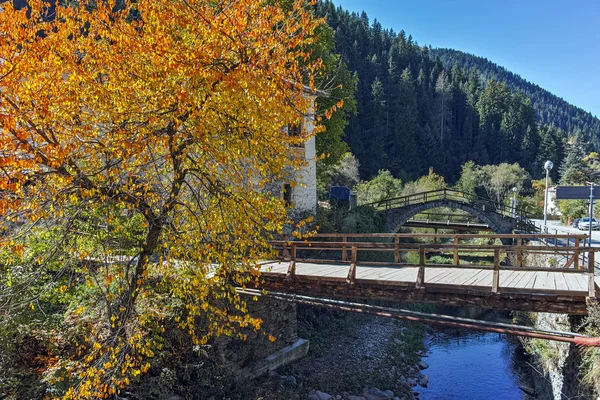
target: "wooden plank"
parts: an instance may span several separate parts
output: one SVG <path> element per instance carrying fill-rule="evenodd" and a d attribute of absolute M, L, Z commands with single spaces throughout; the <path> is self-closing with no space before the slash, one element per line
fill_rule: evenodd
<path fill-rule="evenodd" d="M 538 276 L 537 276 L 535 284 L 534 289 L 543 291 L 554 290 L 556 289 L 554 282 L 553 277 L 550 273 L 551 272 L 537 272 Z"/>
<path fill-rule="evenodd" d="M 402 268 L 398 270 L 395 274 L 388 276 L 388 279 L 403 282 L 415 282 L 418 271 L 418 268 L 409 267 L 407 268 Z M 426 273 L 427 275 L 427 270 Z"/>
<path fill-rule="evenodd" d="M 378 279 L 396 270 L 395 268 L 387 267 L 379 267 L 375 268 L 363 267 L 359 267 L 357 270 L 357 279 L 363 279 L 367 280 Z M 398 267 L 401 268 L 403 267 Z"/>
<path fill-rule="evenodd" d="M 574 292 L 585 292 L 587 291 L 587 287 L 582 287 L 580 279 L 578 279 L 577 275 L 571 274 L 562 274 L 565 279 L 569 288 L 569 291 Z"/>
<path fill-rule="evenodd" d="M 579 258 L 580 252 L 579 254 L 580 240 L 581 239 L 577 238 L 575 240 L 575 257 L 576 255 L 575 262 L 575 269 L 579 270 L 580 269 Z"/>
<path fill-rule="evenodd" d="M 404 269 L 395 271 L 394 273 L 386 276 L 384 280 L 399 282 L 415 282 L 417 277 L 418 272 L 418 268 L 412 268 L 410 269 Z"/>
<path fill-rule="evenodd" d="M 284 262 L 272 262 L 274 263 L 262 264 L 260 267 L 262 273 L 286 273 L 288 268 L 289 264 L 288 262 L 282 263 Z"/>
<path fill-rule="evenodd" d="M 592 298 L 596 298 L 596 294 L 595 273 L 595 252 L 588 252 L 588 281 L 589 285 L 588 292 L 588 297 Z M 590 208 L 592 207 L 590 204 Z"/>
<path fill-rule="evenodd" d="M 465 287 L 472 286 L 473 283 L 478 281 L 483 275 L 485 270 L 477 270 L 479 271 L 475 274 L 474 274 L 472 278 L 465 281 L 464 284 Z"/>
<path fill-rule="evenodd" d="M 357 256 L 357 250 L 356 246 L 352 246 L 351 251 L 351 263 L 350 267 L 348 271 L 347 279 L 347 283 L 351 285 L 355 283 L 356 276 Z M 345 254 L 345 249 L 343 251 Z"/>
<path fill-rule="evenodd" d="M 519 280 L 521 276 L 520 273 L 522 271 L 517 271 L 511 270 L 509 275 L 504 278 L 503 283 L 502 285 L 506 287 L 510 287 L 512 283 Z"/>
<path fill-rule="evenodd" d="M 426 278 L 427 282 L 431 282 L 434 279 L 442 274 L 446 274 L 448 272 L 448 268 L 432 267 L 428 267 L 426 271 Z"/>
<path fill-rule="evenodd" d="M 509 282 L 513 280 L 514 279 L 514 275 L 519 273 L 519 271 L 510 270 L 506 270 L 502 269 L 500 272 L 499 277 L 500 278 L 499 283 L 502 286 L 507 286 Z"/>
<path fill-rule="evenodd" d="M 453 259 L 454 265 L 459 265 L 459 257 L 458 248 L 455 248 L 454 251 Z M 457 245 L 459 244 L 459 237 L 457 236 L 455 237 L 454 238 L 454 244 Z"/>
<path fill-rule="evenodd" d="M 462 282 L 466 279 L 466 275 L 468 275 L 469 271 L 468 269 L 458 268 L 452 268 L 450 274 L 446 274 L 430 281 L 431 283 L 449 285 L 455 285 Z"/>
<path fill-rule="evenodd" d="M 507 287 L 512 288 L 526 288 L 528 283 L 534 281 L 535 279 L 536 272 L 530 271 L 521 271 L 517 279 L 513 279 L 507 286 Z"/>
<path fill-rule="evenodd" d="M 583 291 L 587 292 L 588 288 L 588 278 L 587 273 L 583 272 L 585 273 L 579 274 L 574 274 L 574 275 L 578 281 L 580 286 L 583 290 Z"/>
<path fill-rule="evenodd" d="M 416 280 L 416 286 L 417 288 L 421 288 L 424 284 L 425 274 L 426 250 L 424 246 L 419 247 L 419 267 Z"/>
<path fill-rule="evenodd" d="M 449 269 L 445 269 L 445 273 L 440 274 L 435 277 L 436 278 L 432 278 L 426 283 L 436 284 L 434 283 L 442 282 L 445 280 L 449 279 L 449 277 L 457 273 L 460 270 L 457 268 L 447 268 Z"/>
<path fill-rule="evenodd" d="M 555 272 L 554 275 L 555 283 L 557 292 L 558 291 L 569 291 L 569 287 L 565 277 L 563 273 L 559 272 Z"/>
<path fill-rule="evenodd" d="M 466 269 L 458 273 L 453 276 L 449 277 L 450 279 L 443 282 L 444 284 L 453 285 L 465 286 L 465 282 L 466 282 L 474 278 L 474 276 L 478 274 L 481 270 L 475 269 Z"/>
<path fill-rule="evenodd" d="M 488 270 L 482 270 L 482 273 L 478 275 L 478 279 L 470 284 L 472 285 L 470 286 L 479 287 L 491 287 L 492 283 L 492 272 L 494 271 Z"/>
<path fill-rule="evenodd" d="M 516 267 L 523 267 L 523 253 L 522 249 L 523 239 L 521 238 L 517 238 L 517 249 L 516 253 L 517 263 Z"/>
<path fill-rule="evenodd" d="M 296 265 L 296 275 L 315 276 L 321 276 L 328 271 L 334 270 L 337 268 L 342 268 L 347 271 L 348 264 L 342 265 L 341 264 L 337 266 L 330 264 L 320 264 L 299 262 Z"/>

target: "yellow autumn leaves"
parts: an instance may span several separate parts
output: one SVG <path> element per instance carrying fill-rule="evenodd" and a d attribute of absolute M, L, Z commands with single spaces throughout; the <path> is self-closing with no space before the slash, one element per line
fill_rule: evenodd
<path fill-rule="evenodd" d="M 313 17 L 309 0 L 296 0 L 286 9 L 271 1 L 243 0 L 136 1 L 119 8 L 117 2 L 94 2 L 94 9 L 57 4 L 56 15 L 49 16 L 42 0 L 30 0 L 32 18 L 4 2 L 0 17 L 0 230 L 5 233 L 0 249 L 12 249 L 14 255 L 9 266 L 44 270 L 38 275 L 58 282 L 39 286 L 69 296 L 62 336 L 82 345 L 73 350 L 64 345 L 56 362 L 47 366 L 46 382 L 70 382 L 64 398 L 107 398 L 147 371 L 157 350 L 162 347 L 163 321 L 175 319 L 196 343 L 205 343 L 213 335 L 236 335 L 242 327 L 260 328 L 260 321 L 248 316 L 246 305 L 233 288 L 258 281 L 257 262 L 273 255 L 269 240 L 281 232 L 287 219 L 286 206 L 270 188 L 283 180 L 290 181 L 302 164 L 289 148 L 300 139 L 288 137 L 281 127 L 302 122 L 309 110 L 314 83 L 313 74 L 323 67 L 319 61 L 311 62 L 309 49 L 320 21 Z M 45 248 L 31 246 L 34 240 L 48 242 Z"/>

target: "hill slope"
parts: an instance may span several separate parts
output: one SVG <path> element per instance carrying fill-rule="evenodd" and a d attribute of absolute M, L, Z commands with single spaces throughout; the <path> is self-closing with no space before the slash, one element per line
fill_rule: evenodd
<path fill-rule="evenodd" d="M 463 164 L 470 159 L 480 165 L 517 162 L 535 178 L 541 177 L 543 161 L 550 159 L 560 167 L 566 149 L 567 137 L 581 133 L 585 140 L 600 148 L 600 121 L 542 89 L 482 59 L 461 56 L 460 52 L 436 50 L 421 46 L 407 33 L 386 29 L 376 20 L 370 21 L 366 14 L 351 13 L 335 5 L 329 0 L 323 0 L 316 4 L 317 14 L 326 18 L 334 33 L 335 49 L 358 79 L 356 94 L 357 114 L 351 117 L 345 132 L 345 140 L 360 162 L 360 176 L 367 180 L 383 168 L 406 181 L 425 175 L 431 167 L 451 183 L 458 179 Z M 556 181 L 559 167 L 551 171 Z M 500 82 L 489 79 L 495 75 Z"/>
<path fill-rule="evenodd" d="M 520 90 L 530 99 L 538 117 L 542 123 L 556 126 L 572 135 L 579 131 L 588 139 L 591 145 L 596 149 L 600 148 L 600 120 L 584 110 L 569 103 L 561 98 L 513 73 L 485 58 L 452 49 L 439 48 L 430 50 L 430 54 L 434 59 L 439 57 L 444 67 L 450 69 L 455 63 L 467 70 L 476 70 L 484 80 L 495 79 L 505 83 L 513 90 Z"/>

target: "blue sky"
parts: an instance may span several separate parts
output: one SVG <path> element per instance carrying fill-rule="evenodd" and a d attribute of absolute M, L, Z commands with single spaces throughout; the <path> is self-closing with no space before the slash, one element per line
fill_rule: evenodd
<path fill-rule="evenodd" d="M 452 48 L 485 57 L 600 118 L 600 0 L 500 0 L 332 0 L 335 4 L 351 11 L 366 11 L 371 22 L 376 18 L 384 28 L 391 28 L 397 32 L 403 29 L 422 45 Z"/>

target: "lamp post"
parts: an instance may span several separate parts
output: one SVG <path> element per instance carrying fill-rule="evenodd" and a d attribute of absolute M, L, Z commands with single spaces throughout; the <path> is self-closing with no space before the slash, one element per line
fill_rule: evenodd
<path fill-rule="evenodd" d="M 516 205 L 517 207 L 516 195 L 518 190 L 517 187 L 513 187 L 512 190 L 513 194 L 512 203 L 512 215 L 514 219 L 517 215 L 516 214 Z"/>
<path fill-rule="evenodd" d="M 547 218 L 548 196 L 548 187 L 549 173 L 550 171 L 553 167 L 553 162 L 549 160 L 547 161 L 546 161 L 544 165 L 544 169 L 546 170 L 545 189 L 544 213 L 544 229 L 547 234 Z"/>

